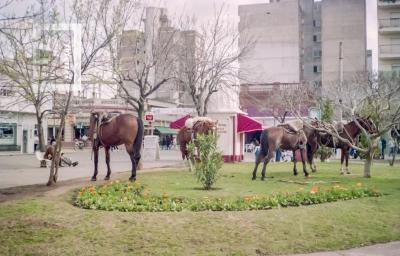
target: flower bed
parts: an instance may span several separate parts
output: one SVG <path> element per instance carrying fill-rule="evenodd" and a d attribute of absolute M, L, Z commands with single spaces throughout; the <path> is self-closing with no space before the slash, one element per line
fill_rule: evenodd
<path fill-rule="evenodd" d="M 166 192 L 161 196 L 150 195 L 143 185 L 138 182 L 132 183 L 129 182 L 123 183 L 116 181 L 100 186 L 85 187 L 80 190 L 75 202 L 76 206 L 87 209 L 95 209 L 111 211 L 142 212 L 154 212 L 177 211 L 189 210 L 192 211 L 232 211 L 255 210 L 262 210 L 274 208 L 318 204 L 323 203 L 367 197 L 378 197 L 382 195 L 379 191 L 365 187 L 360 183 L 352 187 L 344 187 L 337 185 L 327 188 L 313 187 L 309 192 L 302 189 L 294 193 L 282 193 L 270 195 L 256 195 L 248 196 L 232 199 L 210 198 L 206 197 L 202 199 L 193 199 L 182 197 L 170 197 Z"/>

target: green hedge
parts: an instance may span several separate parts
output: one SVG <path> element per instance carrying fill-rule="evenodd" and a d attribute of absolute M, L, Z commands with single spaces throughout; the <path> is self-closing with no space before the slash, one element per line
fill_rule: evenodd
<path fill-rule="evenodd" d="M 193 199 L 181 197 L 171 197 L 166 193 L 161 196 L 150 195 L 146 190 L 144 186 L 139 183 L 121 183 L 118 181 L 100 186 L 85 187 L 80 190 L 75 202 L 76 206 L 86 209 L 94 209 L 112 211 L 137 212 L 155 212 L 178 211 L 188 210 L 191 211 L 228 211 L 261 210 L 270 209 L 280 207 L 287 207 L 317 204 L 367 197 L 378 197 L 382 195 L 379 191 L 362 186 L 359 182 L 356 186 L 350 187 L 343 187 L 336 185 L 328 188 L 322 189 L 318 187 L 314 187 L 309 191 L 300 190 L 294 193 L 282 193 L 271 195 L 258 195 L 248 196 L 232 199 L 211 198 Z"/>

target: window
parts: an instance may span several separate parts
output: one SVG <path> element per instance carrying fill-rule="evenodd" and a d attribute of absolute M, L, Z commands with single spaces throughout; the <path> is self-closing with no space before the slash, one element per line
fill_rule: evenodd
<path fill-rule="evenodd" d="M 322 54 L 322 53 L 321 49 L 317 48 L 318 49 L 313 49 L 313 57 L 316 58 L 320 58 Z"/>
<path fill-rule="evenodd" d="M 4 87 L 0 87 L 0 96 L 12 96 L 13 94 L 13 92 L 11 88 L 9 87 L 2 86 Z"/>
<path fill-rule="evenodd" d="M 321 25 L 321 21 L 319 20 L 313 20 L 313 26 L 316 27 L 320 27 Z"/>
<path fill-rule="evenodd" d="M 313 42 L 321 42 L 321 35 L 320 34 L 317 34 L 313 35 Z"/>
<path fill-rule="evenodd" d="M 400 64 L 393 64 L 392 67 L 392 71 L 400 72 Z"/>
<path fill-rule="evenodd" d="M 320 73 L 321 71 L 321 66 L 319 65 L 314 65 L 313 68 L 314 73 Z"/>
<path fill-rule="evenodd" d="M 16 143 L 16 124 L 14 124 L 0 123 L 0 145 L 15 145 Z"/>

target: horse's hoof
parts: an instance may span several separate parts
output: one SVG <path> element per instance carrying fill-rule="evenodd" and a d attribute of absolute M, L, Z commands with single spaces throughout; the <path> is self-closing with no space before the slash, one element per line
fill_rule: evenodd
<path fill-rule="evenodd" d="M 307 172 L 305 175 L 305 178 L 308 178 L 309 176 L 309 174 Z"/>
<path fill-rule="evenodd" d="M 98 179 L 96 177 L 92 177 L 91 180 L 92 181 L 96 181 Z"/>
<path fill-rule="evenodd" d="M 351 172 L 349 171 L 346 172 L 347 174 L 351 174 Z"/>
<path fill-rule="evenodd" d="M 316 173 L 318 171 L 316 170 L 312 170 L 313 173 Z"/>
<path fill-rule="evenodd" d="M 297 176 L 299 174 L 296 172 L 295 171 L 294 176 Z"/>
<path fill-rule="evenodd" d="M 107 176 L 103 179 L 106 180 L 110 180 L 110 176 Z"/>
<path fill-rule="evenodd" d="M 256 180 L 256 177 L 254 176 L 253 175 L 252 180 Z"/>
<path fill-rule="evenodd" d="M 342 170 L 340 173 L 340 175 L 344 175 L 345 174 Z"/>
<path fill-rule="evenodd" d="M 261 180 L 264 181 L 265 179 L 265 177 L 261 177 Z"/>
<path fill-rule="evenodd" d="M 130 176 L 129 181 L 134 182 L 136 181 L 136 177 L 131 177 Z"/>

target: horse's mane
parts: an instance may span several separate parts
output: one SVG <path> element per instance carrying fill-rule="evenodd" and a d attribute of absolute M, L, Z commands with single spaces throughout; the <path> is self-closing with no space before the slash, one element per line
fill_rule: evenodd
<path fill-rule="evenodd" d="M 185 125 L 186 128 L 191 129 L 192 129 L 194 124 L 198 122 L 204 122 L 213 123 L 213 120 L 211 118 L 207 117 L 193 117 L 195 118 L 190 118 L 186 120 Z"/>

